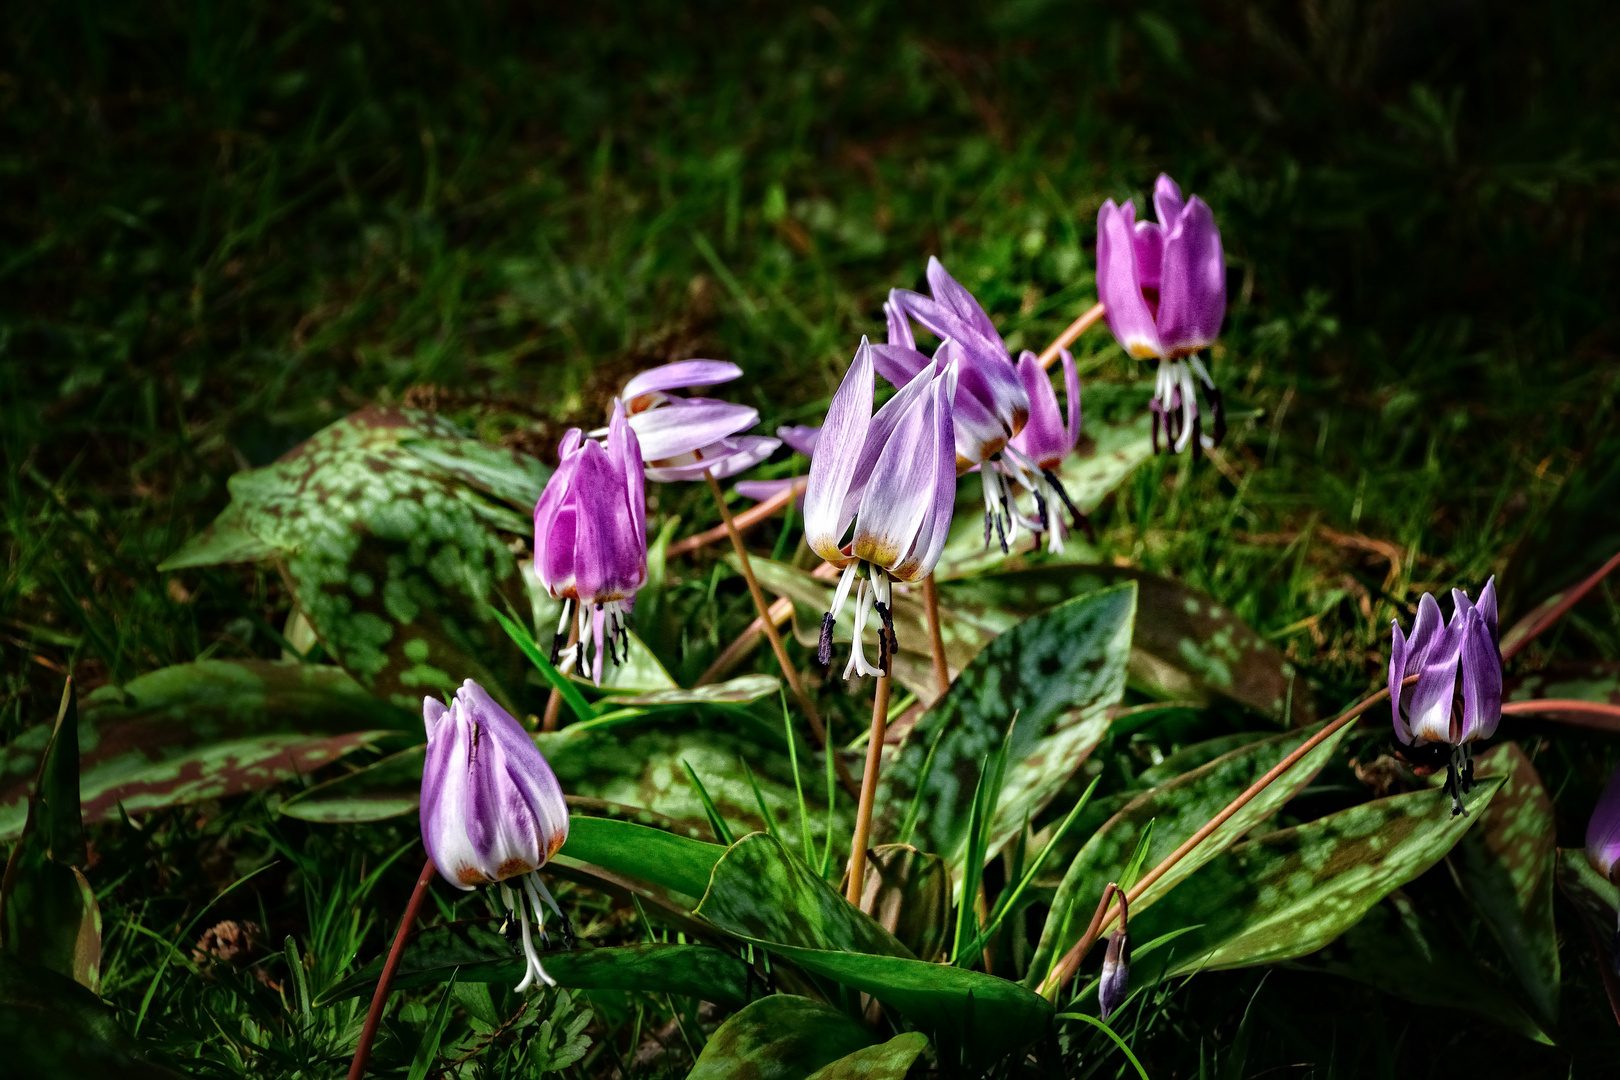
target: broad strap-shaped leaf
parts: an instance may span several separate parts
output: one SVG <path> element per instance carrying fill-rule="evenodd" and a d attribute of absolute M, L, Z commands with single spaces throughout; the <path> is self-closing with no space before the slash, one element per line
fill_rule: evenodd
<path fill-rule="evenodd" d="M 1108 709 L 1122 699 L 1134 613 L 1135 588 L 1129 583 L 1072 599 L 1029 619 L 997 638 L 954 680 L 947 693 L 916 723 L 885 773 L 877 800 L 884 829 L 895 829 L 923 785 L 916 838 L 918 846 L 941 853 L 954 867 L 964 858 L 974 788 L 980 766 L 1008 737 L 1008 772 L 993 822 L 988 858 L 1044 808 L 1107 731 Z M 931 748 L 935 757 L 925 777 L 923 773 Z"/>
<path fill-rule="evenodd" d="M 1483 778 L 1465 800 L 1467 815 L 1452 817 L 1450 797 L 1440 790 L 1424 790 L 1372 801 L 1237 845 L 1213 860 L 1145 912 L 1131 911 L 1132 937 L 1146 941 L 1177 930 L 1192 929 L 1169 947 L 1134 965 L 1132 978 L 1150 979 L 1165 968 L 1172 975 L 1293 960 L 1323 947 L 1357 923 L 1375 903 L 1435 865 L 1481 817 L 1503 780 Z"/>
<path fill-rule="evenodd" d="M 893 934 L 849 903 L 801 859 L 789 852 L 779 841 L 765 833 L 752 833 L 733 843 L 715 865 L 707 889 L 694 913 L 730 934 L 772 945 L 789 945 L 909 958 L 913 955 Z"/>
<path fill-rule="evenodd" d="M 1237 749 L 1136 797 L 1095 833 L 1070 863 L 1052 903 L 1051 912 L 1030 966 L 1025 985 L 1036 986 L 1052 964 L 1080 939 L 1107 884 L 1121 877 L 1145 828 L 1154 827 L 1143 869 L 1154 867 L 1238 796 L 1314 734 L 1316 729 L 1286 733 Z M 1217 829 L 1131 905 L 1132 920 L 1167 892 L 1280 808 L 1315 777 L 1350 729 L 1346 727 L 1312 750 Z"/>
<path fill-rule="evenodd" d="M 177 1080 L 180 1075 L 140 1059 L 131 1039 L 118 1024 L 113 1010 L 72 979 L 48 969 L 22 963 L 0 951 L 0 1045 L 4 1045 L 6 1076 L 50 1078 L 60 1080 Z"/>
<path fill-rule="evenodd" d="M 823 1067 L 873 1044 L 873 1034 L 858 1021 L 824 1003 L 793 995 L 778 994 L 756 1000 L 726 1020 L 708 1039 L 687 1080 L 802 1080 Z"/>
<path fill-rule="evenodd" d="M 884 1043 L 858 1050 L 824 1066 L 809 1076 L 806 1080 L 904 1080 L 912 1065 L 928 1046 L 928 1038 L 920 1032 L 905 1032 Z"/>
<path fill-rule="evenodd" d="M 1007 618 L 1021 618 L 1046 609 L 1059 600 L 1132 580 L 1138 587 L 1138 616 L 1134 647 L 1187 679 L 1192 691 L 1218 694 L 1279 720 L 1288 714 L 1297 725 L 1308 722 L 1315 715 L 1307 688 L 1295 685 L 1296 671 L 1282 656 L 1229 609 L 1202 592 L 1168 578 L 1135 569 L 1102 565 L 1061 563 L 944 583 L 940 588 L 942 605 L 973 624 L 993 629 L 992 612 Z M 1187 696 L 1188 688 L 1176 686 L 1174 696 Z"/>
<path fill-rule="evenodd" d="M 390 754 L 347 775 L 334 778 L 295 793 L 282 801 L 277 809 L 279 813 L 305 821 L 328 824 L 356 824 L 416 813 L 419 807 L 426 748 L 424 744 Z"/>
<path fill-rule="evenodd" d="M 755 674 L 743 676 L 719 683 L 688 689 L 678 688 L 640 692 L 612 694 L 602 699 L 602 704 L 648 708 L 701 704 L 734 705 L 747 704 L 777 694 L 781 684 L 775 676 Z"/>
<path fill-rule="evenodd" d="M 570 988 L 664 992 L 692 996 L 725 1004 L 743 1004 L 764 990 L 740 957 L 713 946 L 650 943 L 614 947 L 540 951 L 542 966 L 558 985 Z M 506 939 L 489 920 L 442 925 L 420 930 L 408 942 L 392 985 L 404 989 L 447 983 L 454 972 L 458 983 L 518 983 L 526 971 L 521 947 Z M 321 1005 L 373 992 L 385 958 L 379 955 L 355 974 L 324 991 L 316 1001 Z"/>
<path fill-rule="evenodd" d="M 626 631 L 629 643 L 627 652 L 619 657 L 617 662 L 604 665 L 601 689 L 622 691 L 626 696 L 633 697 L 656 693 L 680 691 L 678 684 L 645 643 L 634 632 Z M 537 625 L 543 628 L 554 622 L 560 609 L 559 604 L 548 619 L 537 619 Z M 585 685 L 593 685 L 592 680 L 576 673 L 569 675 L 573 680 Z"/>
<path fill-rule="evenodd" d="M 1150 415 L 1146 409 L 1132 409 L 1124 421 L 1103 422 L 1091 415 L 1086 416 L 1081 445 L 1058 468 L 1058 477 L 1068 495 L 1081 511 L 1089 514 L 1134 469 L 1153 455 L 1149 429 Z M 957 506 L 949 537 L 935 573 L 941 581 L 999 569 L 1021 569 L 1026 563 L 1035 542 L 1025 534 L 1016 552 L 1004 556 L 994 538 L 986 545 L 982 523 L 983 511 L 982 481 L 970 473 L 959 480 Z M 1093 558 L 1095 553 L 1080 534 L 1071 534 L 1064 554 L 1069 558 Z"/>
<path fill-rule="evenodd" d="M 570 816 L 569 834 L 561 854 L 659 885 L 695 899 L 701 898 L 709 887 L 712 872 L 727 848 L 630 821 L 574 814 Z"/>
<path fill-rule="evenodd" d="M 1498 978 L 1473 960 L 1467 942 L 1418 908 L 1398 890 L 1370 909 L 1362 919 L 1324 949 L 1290 962 L 1292 967 L 1346 977 L 1422 1006 L 1460 1009 L 1472 1012 L 1535 1041 L 1552 1043 L 1547 1031 L 1520 1006 Z"/>
<path fill-rule="evenodd" d="M 936 854 L 922 852 L 908 845 L 886 844 L 870 849 L 861 907 L 921 960 L 938 960 L 943 952 L 949 926 L 951 878 L 944 860 Z"/>
<path fill-rule="evenodd" d="M 1516 742 L 1499 745 L 1475 761 L 1477 775 L 1503 777 L 1503 783 L 1480 818 L 1455 849 L 1452 863 L 1459 884 L 1491 929 L 1538 1016 L 1548 1025 L 1558 1021 L 1560 970 L 1553 899 L 1557 852 L 1554 808 L 1533 764 Z"/>
<path fill-rule="evenodd" d="M 164 668 L 136 678 L 122 687 L 102 687 L 86 697 L 79 726 L 82 814 L 87 824 L 112 819 L 121 803 L 129 813 L 260 790 L 317 768 L 393 732 L 421 730 L 420 711 L 409 712 L 379 701 L 340 669 L 331 666 L 263 661 L 207 661 Z M 18 836 L 26 815 L 26 790 L 49 736 L 48 724 L 27 730 L 0 751 L 0 839 Z"/>
<path fill-rule="evenodd" d="M 420 411 L 369 407 L 328 426 L 269 466 L 231 477 L 232 502 L 225 512 L 229 537 L 251 532 L 276 552 L 299 605 L 328 653 L 364 686 L 401 707 L 416 708 L 425 692 L 450 693 L 465 676 L 475 679 L 513 711 L 528 668 L 522 656 L 491 619 L 488 605 L 499 595 L 515 606 L 527 598 L 506 534 L 528 532 L 528 518 L 476 487 L 465 467 L 450 468 L 401 444 L 414 440 L 437 440 L 437 445 L 465 438 L 446 422 Z M 209 551 L 221 557 L 253 552 L 251 547 L 204 536 L 205 551 L 188 545 L 163 565 L 200 565 Z"/>
<path fill-rule="evenodd" d="M 772 952 L 807 971 L 876 998 L 934 1041 L 944 1058 L 960 1047 L 971 1060 L 988 1061 L 1018 1050 L 1044 1035 L 1052 1022 L 1053 1009 L 1045 999 L 1014 982 L 963 968 L 897 957 L 819 950 L 760 942 Z"/>

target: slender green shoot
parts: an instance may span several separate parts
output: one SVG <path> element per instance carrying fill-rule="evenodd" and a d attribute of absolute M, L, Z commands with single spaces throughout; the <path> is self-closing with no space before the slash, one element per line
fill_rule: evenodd
<path fill-rule="evenodd" d="M 688 776 L 689 780 L 701 801 L 714 834 L 718 840 L 728 846 L 735 842 L 730 829 L 719 813 L 705 787 L 693 768 L 685 759 L 681 763 Z"/>
<path fill-rule="evenodd" d="M 1100 1030 L 1112 1040 L 1126 1056 L 1134 1067 L 1142 1080 L 1150 1080 L 1148 1073 L 1123 1039 L 1102 1020 L 1082 1013 L 1062 1013 L 1057 1015 L 1056 1019 L 1069 1019 L 1082 1021 Z"/>
<path fill-rule="evenodd" d="M 750 786 L 760 813 L 764 821 L 767 833 L 781 844 L 783 840 L 776 819 L 769 809 L 764 799 L 755 777 L 745 758 L 739 753 L 738 762 Z"/>
<path fill-rule="evenodd" d="M 794 777 L 802 836 L 802 855 L 808 865 L 814 858 L 813 840 L 802 780 L 797 759 L 795 735 L 785 698 L 785 692 L 779 687 L 785 735 L 789 749 L 790 763 Z"/>
<path fill-rule="evenodd" d="M 899 844 L 910 844 L 918 818 L 938 749 L 948 725 L 942 723 L 930 746 L 916 784 L 916 789 L 899 834 Z"/>

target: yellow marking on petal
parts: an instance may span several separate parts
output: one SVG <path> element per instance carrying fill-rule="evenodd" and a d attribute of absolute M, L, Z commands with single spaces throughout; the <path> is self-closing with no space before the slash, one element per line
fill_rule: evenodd
<path fill-rule="evenodd" d="M 1134 359 L 1153 359 L 1158 357 L 1152 346 L 1144 342 L 1132 342 L 1127 345 L 1127 350 Z"/>

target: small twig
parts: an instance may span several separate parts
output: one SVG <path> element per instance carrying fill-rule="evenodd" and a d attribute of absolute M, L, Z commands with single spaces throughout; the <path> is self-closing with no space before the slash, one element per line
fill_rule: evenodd
<path fill-rule="evenodd" d="M 949 671 L 945 655 L 939 611 L 937 587 L 934 575 L 931 571 L 924 580 L 923 592 L 927 619 L 930 634 L 934 675 L 939 689 L 939 694 L 942 698 L 949 688 L 950 680 Z"/>
<path fill-rule="evenodd" d="M 1620 706 L 1608 703 L 1573 699 L 1537 699 L 1502 703 L 1501 712 L 1504 716 L 1511 715 L 1562 714 L 1551 718 L 1579 726 L 1613 732 L 1620 732 Z"/>
<path fill-rule="evenodd" d="M 436 871 L 432 859 L 427 859 L 411 895 L 378 982 L 356 1049 L 347 1080 L 363 1080 L 371 1050 L 389 994 L 392 980 L 401 961 L 405 945 L 417 918 L 431 880 Z"/>
<path fill-rule="evenodd" d="M 735 529 L 742 531 L 762 522 L 784 507 L 806 489 L 808 476 L 795 478 L 792 486 L 762 501 L 733 518 Z M 728 537 L 727 525 L 718 526 L 670 544 L 666 550 L 666 557 L 676 557 Z"/>
<path fill-rule="evenodd" d="M 1043 367 L 1050 367 L 1058 358 L 1062 349 L 1066 348 L 1088 329 L 1106 314 L 1105 304 L 1100 300 L 1073 322 L 1041 353 L 1039 359 Z"/>
<path fill-rule="evenodd" d="M 846 888 L 846 897 L 851 904 L 859 906 L 864 886 L 864 872 L 883 743 L 887 722 L 888 702 L 890 691 L 890 675 L 879 674 L 875 693 L 866 761 L 859 797 L 856 821 L 852 844 L 849 882 Z"/>

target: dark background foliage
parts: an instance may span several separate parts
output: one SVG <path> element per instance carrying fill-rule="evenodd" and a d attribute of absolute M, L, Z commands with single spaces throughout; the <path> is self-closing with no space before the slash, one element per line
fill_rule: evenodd
<path fill-rule="evenodd" d="M 885 290 L 918 284 L 927 254 L 938 254 L 980 296 L 1015 346 L 1040 347 L 1090 302 L 1095 213 L 1104 198 L 1141 197 L 1162 169 L 1213 204 L 1228 250 L 1231 314 L 1214 363 L 1239 418 L 1219 468 L 1160 458 L 1141 469 L 1100 514 L 1103 554 L 1178 576 L 1222 599 L 1303 666 L 1326 709 L 1376 680 L 1388 624 L 1424 589 L 1483 583 L 1612 419 L 1619 301 L 1620 18 L 1612 4 L 1334 0 L 972 5 L 562 4 L 18 3 L 0 31 L 0 442 L 4 455 L 5 567 L 0 582 L 0 738 L 48 715 L 66 670 L 86 689 L 197 656 L 278 656 L 287 602 L 273 569 L 229 568 L 160 576 L 153 567 L 223 506 L 230 472 L 269 461 L 326 423 L 373 399 L 435 405 L 494 438 L 547 453 L 565 425 L 599 417 L 601 403 L 636 366 L 705 354 L 742 363 L 766 423 L 815 421 L 861 333 L 879 334 Z M 1419 1016 L 1376 995 L 1283 972 L 1264 985 L 1248 1070 L 1311 1060 L 1316 1075 L 1567 1075 L 1570 1050 L 1544 1052 L 1452 1016 Z M 180 909 L 217 888 L 203 848 L 245 866 L 278 846 L 313 851 L 334 841 L 253 822 L 258 806 L 235 809 L 206 844 L 180 824 L 120 858 L 165 867 L 148 900 Z M 1196 979 L 1148 1034 L 1160 1075 L 1181 1075 L 1234 1038 L 1257 976 Z M 1603 594 L 1529 658 L 1615 657 L 1615 609 Z M 1557 750 L 1569 778 L 1561 841 L 1576 844 L 1602 768 Z M 1567 1029 L 1608 1025 L 1592 971 L 1571 955 Z M 719 631 L 692 645 L 695 671 L 752 615 L 738 581 L 718 590 Z M 1097 331 L 1081 343 L 1089 380 L 1143 378 Z M 710 523 L 688 491 L 666 489 L 660 510 Z"/>

